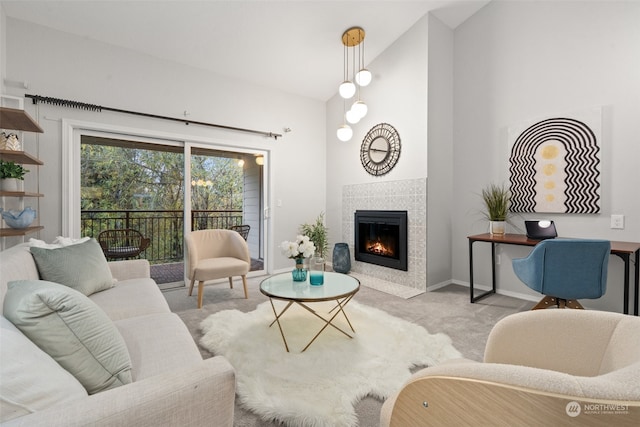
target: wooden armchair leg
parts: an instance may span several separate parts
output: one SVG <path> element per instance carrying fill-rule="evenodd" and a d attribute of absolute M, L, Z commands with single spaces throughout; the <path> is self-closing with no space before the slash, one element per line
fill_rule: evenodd
<path fill-rule="evenodd" d="M 544 309 L 551 307 L 557 307 L 558 305 L 558 299 L 555 297 L 549 296 L 545 296 L 542 300 L 537 303 L 531 310 Z"/>
<path fill-rule="evenodd" d="M 195 281 L 195 277 L 191 279 L 190 285 L 188 293 L 188 296 L 191 296 L 194 286 Z"/>
<path fill-rule="evenodd" d="M 578 301 L 574 299 L 568 300 L 560 298 L 550 296 L 546 296 L 532 308 L 532 310 L 549 308 L 551 307 L 576 309 L 585 309 Z"/>
<path fill-rule="evenodd" d="M 202 308 L 203 302 L 204 283 L 206 282 L 202 281 L 199 281 L 198 284 L 198 303 L 197 308 L 200 309 Z"/>
<path fill-rule="evenodd" d="M 233 289 L 233 277 L 229 277 L 228 280 L 229 280 L 230 288 Z"/>
<path fill-rule="evenodd" d="M 575 309 L 584 309 L 584 307 L 576 300 L 566 300 L 565 304 L 566 308 Z"/>
<path fill-rule="evenodd" d="M 248 293 L 247 286 L 246 275 L 241 275 L 242 279 L 244 291 L 245 299 L 248 299 Z"/>

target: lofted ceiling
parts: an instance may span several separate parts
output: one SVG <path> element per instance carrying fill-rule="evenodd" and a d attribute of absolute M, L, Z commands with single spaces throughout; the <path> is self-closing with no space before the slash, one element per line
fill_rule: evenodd
<path fill-rule="evenodd" d="M 332 97 L 342 79 L 343 59 L 342 32 L 353 26 L 360 26 L 366 30 L 365 48 L 367 64 L 387 48 L 423 16 L 430 11 L 453 29 L 486 4 L 490 0 L 378 1 L 357 0 L 345 1 L 268 0 L 252 1 L 187 1 L 146 0 L 142 1 L 111 0 L 55 1 L 1 1 L 1 4 L 7 17 L 23 20 L 201 69 L 260 85 L 324 101 Z"/>

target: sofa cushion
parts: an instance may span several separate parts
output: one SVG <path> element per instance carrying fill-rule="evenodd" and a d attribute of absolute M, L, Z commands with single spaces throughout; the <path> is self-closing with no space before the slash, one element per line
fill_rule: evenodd
<path fill-rule="evenodd" d="M 157 313 L 169 313 L 170 309 L 166 300 L 153 279 L 147 278 L 141 278 L 118 281 L 114 287 L 107 290 L 92 294 L 89 298 L 99 306 L 107 315 L 112 320 L 118 320 L 150 314 Z"/>
<path fill-rule="evenodd" d="M 87 296 L 113 286 L 113 278 L 106 259 L 98 242 L 94 238 L 83 243 L 66 246 L 54 249 L 49 249 L 37 247 L 31 247 L 31 252 L 36 263 L 41 279 L 65 285 L 77 290 Z"/>
<path fill-rule="evenodd" d="M 135 382 L 203 361 L 198 348 L 183 321 L 174 313 L 170 313 L 154 314 L 121 320 L 114 322 L 125 341 L 128 348 L 132 363 L 132 375 Z"/>
<path fill-rule="evenodd" d="M 68 402 L 87 396 L 87 392 L 79 382 L 67 371 L 48 355 L 37 347 L 10 322 L 4 317 L 0 317 L 0 422 L 26 415 L 61 403 Z"/>
<path fill-rule="evenodd" d="M 84 386 L 88 393 L 92 394 L 131 382 L 131 362 L 125 342 L 112 322 L 98 306 L 80 292 L 60 284 L 43 281 L 15 281 L 9 283 L 4 303 L 4 315 L 33 342 L 73 375 Z"/>

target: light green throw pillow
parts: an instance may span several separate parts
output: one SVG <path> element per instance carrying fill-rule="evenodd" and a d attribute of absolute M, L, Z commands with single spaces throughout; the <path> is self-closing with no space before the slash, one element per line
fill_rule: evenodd
<path fill-rule="evenodd" d="M 21 280 L 9 282 L 4 302 L 4 315 L 28 338 L 69 372 L 84 386 L 88 393 L 92 394 L 132 382 L 130 357 L 124 340 L 113 323 L 101 309 L 87 297 L 79 292 L 66 286 L 50 282 Z"/>
<path fill-rule="evenodd" d="M 94 238 L 86 242 L 54 249 L 49 249 L 31 246 L 30 250 L 36 263 L 41 279 L 52 282 L 63 284 L 77 290 L 87 296 L 112 287 L 114 282 L 111 272 L 99 243 Z"/>

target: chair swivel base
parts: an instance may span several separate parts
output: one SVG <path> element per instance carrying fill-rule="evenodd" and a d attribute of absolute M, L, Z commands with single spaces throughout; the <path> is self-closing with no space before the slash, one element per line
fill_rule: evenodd
<path fill-rule="evenodd" d="M 550 308 L 551 307 L 561 308 L 584 309 L 584 307 L 576 300 L 569 300 L 561 298 L 550 296 L 545 296 L 542 300 L 535 305 L 532 309 L 533 310 Z"/>

